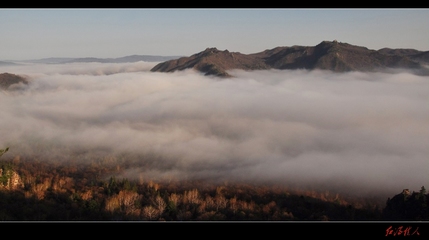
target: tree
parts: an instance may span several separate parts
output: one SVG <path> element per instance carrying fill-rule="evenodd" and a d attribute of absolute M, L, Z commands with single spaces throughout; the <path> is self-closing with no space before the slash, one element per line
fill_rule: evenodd
<path fill-rule="evenodd" d="M 423 219 L 429 219 L 428 211 L 427 202 L 426 190 L 424 186 L 422 186 L 420 192 L 419 190 L 418 198 L 421 210 L 421 214 Z"/>
<path fill-rule="evenodd" d="M 8 147 L 4 149 L 0 149 L 0 157 L 9 150 L 9 147 Z"/>
<path fill-rule="evenodd" d="M 183 201 L 186 205 L 186 203 L 193 204 L 199 204 L 200 202 L 199 193 L 197 189 L 192 189 L 194 190 L 186 191 L 185 192 L 183 196 Z"/>
<path fill-rule="evenodd" d="M 157 195 L 155 199 L 155 205 L 157 209 L 160 213 L 161 214 L 163 213 L 167 205 L 164 200 L 161 196 Z"/>
<path fill-rule="evenodd" d="M 420 195 L 425 195 L 426 194 L 426 190 L 424 186 L 422 186 L 420 192 L 419 191 Z"/>
<path fill-rule="evenodd" d="M 235 214 L 238 208 L 237 199 L 235 196 L 233 198 L 229 199 L 229 207 L 233 212 Z"/>
<path fill-rule="evenodd" d="M 106 199 L 105 209 L 108 211 L 113 212 L 117 211 L 120 212 L 127 214 L 131 214 L 136 215 L 135 213 L 137 210 L 136 203 L 141 200 L 141 196 L 138 193 L 126 190 L 122 190 L 117 194 L 115 194 L 111 196 Z"/>
<path fill-rule="evenodd" d="M 214 199 L 215 209 L 216 207 L 216 212 L 217 212 L 221 209 L 222 209 L 226 208 L 228 200 L 222 195 L 216 195 Z"/>
<path fill-rule="evenodd" d="M 156 217 L 158 213 L 156 208 L 151 205 L 147 206 L 145 206 L 142 210 L 142 214 L 144 218 L 144 219 L 151 220 L 155 220 Z"/>

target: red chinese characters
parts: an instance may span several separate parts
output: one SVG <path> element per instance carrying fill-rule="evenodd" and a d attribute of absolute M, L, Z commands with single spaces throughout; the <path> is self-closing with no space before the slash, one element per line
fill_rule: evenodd
<path fill-rule="evenodd" d="M 400 226 L 396 228 L 395 228 L 392 226 L 391 226 L 386 229 L 386 235 L 384 236 L 405 236 L 420 235 L 420 233 L 418 231 L 419 228 L 417 226 L 413 231 L 413 227 L 409 226 L 408 227 Z"/>

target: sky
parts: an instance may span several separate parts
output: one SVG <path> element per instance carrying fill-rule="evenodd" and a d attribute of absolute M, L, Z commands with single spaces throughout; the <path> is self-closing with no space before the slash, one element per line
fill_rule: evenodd
<path fill-rule="evenodd" d="M 291 46 L 296 45 L 313 46 L 325 40 L 335 40 L 376 50 L 384 47 L 395 48 L 412 48 L 423 51 L 429 51 L 429 32 L 426 27 L 429 20 L 429 9 L 311 9 L 238 9 L 144 9 L 114 9 L 60 9 L 51 8 L 47 9 L 5 9 L 0 9 L 0 29 L 2 37 L 0 39 L 0 60 L 24 60 L 54 57 L 88 57 L 111 58 L 132 55 L 188 56 L 210 47 L 249 54 L 280 46 Z"/>

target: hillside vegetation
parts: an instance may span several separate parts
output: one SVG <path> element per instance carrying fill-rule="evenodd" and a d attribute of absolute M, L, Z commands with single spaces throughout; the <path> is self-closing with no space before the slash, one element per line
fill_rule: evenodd
<path fill-rule="evenodd" d="M 247 220 L 296 221 L 358 220 L 409 219 L 428 219 L 427 210 L 427 194 L 422 191 L 407 198 L 396 196 L 388 200 L 386 207 L 367 199 L 349 199 L 333 193 L 304 190 L 275 186 L 225 183 L 218 184 L 190 181 L 160 183 L 149 180 L 132 180 L 114 177 L 120 172 L 118 165 L 104 163 L 84 165 L 76 163 L 61 164 L 32 159 L 27 159 L 17 156 L 12 159 L 2 158 L 0 167 L 4 172 L 13 171 L 20 175 L 14 188 L 6 187 L 7 181 L 2 181 L 0 193 L 1 205 L 6 207 L 0 209 L 0 220 L 114 220 L 185 221 L 206 221 L 221 220 L 238 221 Z M 411 213 L 408 209 L 415 209 Z"/>

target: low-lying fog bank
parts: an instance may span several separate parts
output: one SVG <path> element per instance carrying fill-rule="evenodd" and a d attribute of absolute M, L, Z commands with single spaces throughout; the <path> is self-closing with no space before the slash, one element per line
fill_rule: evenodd
<path fill-rule="evenodd" d="M 259 182 L 271 181 L 278 183 L 310 185 L 333 190 L 341 190 L 356 194 L 380 193 L 395 194 L 406 188 L 418 190 L 423 184 L 428 186 L 429 126 L 429 82 L 427 78 L 409 73 L 332 73 L 324 71 L 232 71 L 235 78 L 217 79 L 190 70 L 171 73 L 153 73 L 148 70 L 157 63 L 138 62 L 123 64 L 81 63 L 77 64 L 33 64 L 17 66 L 0 66 L 0 71 L 28 76 L 30 84 L 19 90 L 0 92 L 0 148 L 10 146 L 9 155 L 33 155 L 63 161 L 80 159 L 84 161 L 93 156 L 132 156 L 136 164 L 123 172 L 123 176 L 131 178 L 144 175 L 155 179 L 205 179 Z"/>

